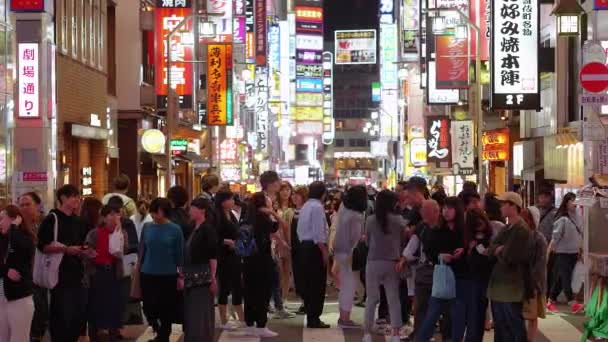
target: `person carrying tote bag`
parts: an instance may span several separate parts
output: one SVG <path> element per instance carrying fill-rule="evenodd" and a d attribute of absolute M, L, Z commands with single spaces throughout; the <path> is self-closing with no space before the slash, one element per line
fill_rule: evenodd
<path fill-rule="evenodd" d="M 34 259 L 34 263 L 33 280 L 35 284 L 43 288 L 52 289 L 58 284 L 59 268 L 64 255 L 64 253 L 45 254 L 36 247 Z M 58 230 L 58 219 L 56 213 L 51 213 L 54 219 L 53 240 L 50 246 L 56 246 L 60 244 L 57 242 Z"/>

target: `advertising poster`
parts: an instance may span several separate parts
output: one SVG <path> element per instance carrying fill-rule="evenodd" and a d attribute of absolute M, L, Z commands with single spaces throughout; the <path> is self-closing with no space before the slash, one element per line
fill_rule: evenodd
<path fill-rule="evenodd" d="M 377 45 L 376 40 L 376 30 L 347 30 L 343 31 L 335 31 L 335 48 L 336 64 L 376 64 L 376 49 Z"/>

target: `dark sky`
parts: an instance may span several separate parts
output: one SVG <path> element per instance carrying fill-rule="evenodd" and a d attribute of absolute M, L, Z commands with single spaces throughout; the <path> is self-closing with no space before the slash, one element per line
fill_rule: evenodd
<path fill-rule="evenodd" d="M 325 40 L 333 40 L 333 32 L 336 30 L 359 29 L 372 29 L 378 27 L 378 0 L 324 0 L 324 13 L 325 19 L 324 24 Z"/>

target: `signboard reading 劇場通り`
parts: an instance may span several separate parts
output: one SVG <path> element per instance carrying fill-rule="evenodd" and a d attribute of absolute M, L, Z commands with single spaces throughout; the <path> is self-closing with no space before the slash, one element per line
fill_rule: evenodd
<path fill-rule="evenodd" d="M 39 111 L 40 107 L 39 96 L 39 47 L 37 43 L 18 43 L 19 81 L 19 107 L 18 118 L 38 118 L 40 115 Z"/>
<path fill-rule="evenodd" d="M 376 64 L 376 30 L 344 30 L 342 31 L 335 31 L 335 64 Z"/>
<path fill-rule="evenodd" d="M 539 74 L 538 60 L 539 44 L 539 0 L 494 0 L 492 12 L 492 88 L 491 105 L 493 109 L 519 110 L 524 109 L 532 110 L 540 109 Z"/>

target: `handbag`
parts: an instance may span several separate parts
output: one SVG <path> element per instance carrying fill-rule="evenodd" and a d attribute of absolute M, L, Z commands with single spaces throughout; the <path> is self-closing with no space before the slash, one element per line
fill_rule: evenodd
<path fill-rule="evenodd" d="M 33 282 L 40 287 L 48 289 L 52 289 L 57 285 L 59 276 L 59 268 L 64 255 L 63 253 L 58 253 L 48 254 L 44 253 L 37 248 L 36 247 L 35 251 L 33 277 Z M 53 216 L 55 221 L 54 226 L 54 236 L 52 244 L 57 242 L 58 236 L 58 218 L 55 213 L 51 213 Z"/>
<path fill-rule="evenodd" d="M 433 277 L 432 293 L 432 297 L 440 299 L 452 299 L 456 297 L 455 278 L 454 274 L 452 270 L 449 266 L 444 263 L 443 259 L 439 258 L 440 264 L 434 266 Z"/>
<path fill-rule="evenodd" d="M 573 292 L 576 293 L 580 292 L 581 289 L 586 277 L 587 272 L 587 268 L 583 262 L 579 260 L 576 264 L 573 270 L 572 274 L 571 287 Z"/>
<path fill-rule="evenodd" d="M 136 253 L 133 253 L 125 255 L 122 258 L 122 263 L 123 275 L 124 277 L 128 277 L 132 276 L 136 267 L 138 260 L 138 254 Z"/>
<path fill-rule="evenodd" d="M 184 266 L 182 270 L 183 275 L 184 279 L 184 288 L 189 289 L 199 287 L 208 286 L 211 284 L 212 280 L 211 270 L 209 264 L 199 264 L 193 265 Z"/>
<path fill-rule="evenodd" d="M 368 247 L 365 241 L 361 240 L 357 244 L 353 251 L 352 258 L 352 271 L 360 271 L 364 269 L 367 261 Z"/>

